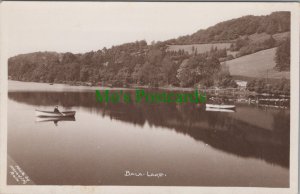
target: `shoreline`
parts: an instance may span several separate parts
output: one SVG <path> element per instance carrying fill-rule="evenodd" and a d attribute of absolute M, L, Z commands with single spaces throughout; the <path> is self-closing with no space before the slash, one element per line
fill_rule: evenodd
<path fill-rule="evenodd" d="M 187 92 L 191 92 L 195 91 L 204 92 L 209 95 L 214 96 L 236 96 L 240 95 L 257 96 L 268 96 L 287 97 L 291 97 L 288 95 L 279 94 L 265 93 L 258 93 L 253 91 L 249 91 L 245 89 L 237 88 L 221 88 L 217 89 L 211 88 L 202 89 L 198 88 L 184 88 L 172 86 L 151 87 L 145 86 L 140 86 L 134 85 L 131 87 L 119 87 L 97 86 L 75 85 L 71 85 L 63 83 L 50 83 L 32 82 L 13 80 L 8 79 L 8 92 L 23 91 L 56 91 L 56 92 L 60 91 L 71 92 L 86 91 L 90 91 L 101 90 L 99 91 L 108 90 L 117 91 L 119 90 L 130 91 L 138 89 L 153 90 L 174 91 Z M 15 86 L 14 83 L 19 83 L 23 84 L 23 87 Z M 237 90 L 235 91 L 230 93 L 230 90 Z M 43 86 L 41 89 L 41 84 Z"/>
<path fill-rule="evenodd" d="M 46 87 L 42 89 L 37 89 L 43 91 L 47 90 L 46 91 L 55 89 L 57 92 L 57 90 L 76 91 L 80 90 L 84 91 L 97 90 L 95 89 L 106 90 L 127 90 L 146 89 L 150 89 L 148 90 L 154 89 L 158 90 L 175 91 L 194 91 L 197 89 L 195 88 L 190 88 L 172 87 L 168 86 L 156 87 L 141 86 L 123 87 L 117 87 L 101 86 L 97 86 L 77 85 L 73 85 L 62 83 L 51 83 L 35 82 L 25 81 L 13 80 L 9 79 L 8 82 L 8 91 L 19 91 L 26 90 L 30 91 L 33 90 L 37 90 L 33 85 L 38 85 L 42 84 L 48 87 Z M 13 83 L 21 83 L 25 85 L 32 85 L 24 88 L 14 88 Z"/>

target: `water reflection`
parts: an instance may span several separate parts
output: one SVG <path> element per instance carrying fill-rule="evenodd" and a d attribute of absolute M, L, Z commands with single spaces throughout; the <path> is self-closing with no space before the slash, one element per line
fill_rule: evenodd
<path fill-rule="evenodd" d="M 216 112 L 208 112 L 204 110 L 203 106 L 196 106 L 193 104 L 154 104 L 132 103 L 128 104 L 124 103 L 113 104 L 109 103 L 97 103 L 94 92 L 9 92 L 8 98 L 17 102 L 37 106 L 53 106 L 58 104 L 66 109 L 70 109 L 73 107 L 77 107 L 92 114 L 97 114 L 106 117 L 139 126 L 142 130 L 145 124 L 156 127 L 162 127 L 168 130 L 172 130 L 178 133 L 187 135 L 198 141 L 203 142 L 219 150 L 245 158 L 249 157 L 263 160 L 269 163 L 276 164 L 289 169 L 289 148 L 290 116 L 288 110 L 267 109 L 263 109 L 246 105 L 240 105 L 236 108 L 237 113 Z M 54 123 L 62 120 L 53 121 Z"/>
<path fill-rule="evenodd" d="M 69 117 L 36 117 L 36 120 L 34 120 L 38 123 L 43 122 L 52 122 L 56 125 L 54 126 L 58 126 L 58 122 L 67 121 L 75 121 L 75 117 L 73 116 Z"/>

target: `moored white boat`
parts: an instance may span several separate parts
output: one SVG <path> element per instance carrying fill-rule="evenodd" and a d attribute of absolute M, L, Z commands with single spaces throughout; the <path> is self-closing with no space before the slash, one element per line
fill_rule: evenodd
<path fill-rule="evenodd" d="M 213 108 L 209 108 L 207 106 L 205 110 L 207 111 L 220 112 L 235 112 L 235 110 L 233 109 L 225 109 Z"/>
<path fill-rule="evenodd" d="M 234 109 L 235 107 L 235 105 L 231 105 L 221 104 L 206 104 L 206 108 L 210 108 L 223 109 Z"/>
<path fill-rule="evenodd" d="M 69 111 L 59 112 L 47 111 L 35 110 L 35 115 L 38 117 L 70 117 L 75 116 L 76 111 Z"/>

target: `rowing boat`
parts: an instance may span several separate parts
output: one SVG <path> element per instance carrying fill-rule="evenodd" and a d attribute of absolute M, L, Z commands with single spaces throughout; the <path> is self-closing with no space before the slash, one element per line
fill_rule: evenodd
<path fill-rule="evenodd" d="M 206 108 L 210 108 L 225 109 L 234 109 L 235 107 L 235 105 L 231 105 L 219 104 L 206 104 Z"/>
<path fill-rule="evenodd" d="M 73 116 L 74 118 L 76 111 L 67 111 L 61 112 L 47 111 L 35 110 L 35 115 L 38 117 L 71 117 Z"/>

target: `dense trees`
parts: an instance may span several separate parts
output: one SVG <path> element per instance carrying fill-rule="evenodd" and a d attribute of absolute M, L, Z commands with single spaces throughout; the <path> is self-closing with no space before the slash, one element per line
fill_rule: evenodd
<path fill-rule="evenodd" d="M 271 48 L 278 46 L 278 45 L 282 43 L 280 41 L 276 41 L 272 35 L 270 37 L 262 41 L 251 41 L 247 36 L 243 38 L 238 38 L 235 42 L 231 44 L 230 50 L 233 51 L 237 51 L 236 57 L 239 57 L 257 52 L 263 50 Z"/>
<path fill-rule="evenodd" d="M 229 68 L 226 66 L 222 66 L 220 71 L 216 74 L 216 79 L 215 79 L 217 83 L 216 85 L 222 88 L 236 88 L 238 85 L 237 84 L 232 77 L 231 75 L 230 77 Z"/>
<path fill-rule="evenodd" d="M 163 44 L 157 45 L 150 45 L 137 43 L 117 46 L 107 49 L 100 50 L 96 52 L 91 52 L 80 55 L 76 55 L 69 53 L 60 54 L 56 53 L 35 53 L 13 57 L 9 59 L 9 74 L 13 79 L 27 81 L 67 83 L 84 82 L 89 82 L 95 85 L 106 85 L 121 86 L 129 84 L 134 84 L 152 86 L 175 85 L 175 86 L 190 87 L 195 85 L 212 86 L 214 83 L 214 75 L 220 71 L 220 64 L 219 59 L 227 56 L 225 49 L 218 50 L 217 48 L 212 48 L 209 52 L 202 54 L 193 54 L 189 55 L 181 50 L 177 52 L 176 51 L 168 52 L 165 49 Z"/>
<path fill-rule="evenodd" d="M 204 54 L 191 56 L 190 58 L 185 60 L 180 66 L 177 72 L 177 78 L 178 78 L 180 82 L 180 86 L 185 87 L 190 87 L 195 85 L 196 84 L 201 87 L 208 87 L 214 85 L 214 77 L 220 70 L 221 69 L 219 59 L 218 61 L 217 54 L 215 54 L 219 52 L 211 51 L 213 52 L 206 53 Z"/>
<path fill-rule="evenodd" d="M 290 70 L 290 39 L 288 38 L 277 48 L 276 53 L 275 60 L 276 64 L 276 68 L 281 71 L 288 70 Z"/>
<path fill-rule="evenodd" d="M 250 91 L 254 91 L 260 93 L 279 93 L 277 94 L 285 93 L 289 93 L 290 91 L 290 80 L 284 79 L 283 77 L 283 79 L 275 81 L 273 80 L 259 79 L 255 79 L 247 83 L 247 89 Z"/>
<path fill-rule="evenodd" d="M 105 48 L 96 52 L 91 52 L 75 55 L 71 53 L 39 52 L 16 56 L 9 59 L 8 64 L 9 75 L 13 79 L 27 81 L 67 83 L 84 82 L 90 82 L 96 85 L 105 85 L 110 84 L 122 86 L 122 84 L 160 85 L 167 84 L 176 84 L 178 81 L 176 77 L 176 70 L 178 66 L 187 55 L 181 51 L 169 53 L 165 51 L 164 44 L 147 45 L 146 41 L 138 41 L 134 43 L 129 43 L 113 47 L 109 49 Z"/>

